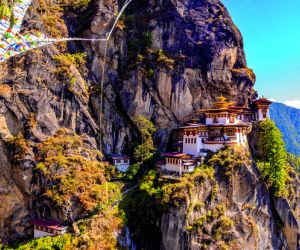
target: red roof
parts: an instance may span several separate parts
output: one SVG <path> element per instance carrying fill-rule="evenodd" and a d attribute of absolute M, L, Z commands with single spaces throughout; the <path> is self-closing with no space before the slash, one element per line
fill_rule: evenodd
<path fill-rule="evenodd" d="M 272 104 L 272 101 L 271 101 L 266 98 L 261 98 L 254 101 L 255 104 L 265 104 L 269 105 Z"/>
<path fill-rule="evenodd" d="M 59 221 L 53 220 L 46 220 L 38 219 L 34 219 L 29 222 L 34 225 L 43 227 L 48 228 L 59 231 L 61 231 L 66 230 L 64 229 L 66 228 L 61 226 Z"/>

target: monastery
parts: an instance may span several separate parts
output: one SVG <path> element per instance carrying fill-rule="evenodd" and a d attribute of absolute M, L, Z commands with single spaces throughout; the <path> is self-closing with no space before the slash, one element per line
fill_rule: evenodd
<path fill-rule="evenodd" d="M 67 230 L 67 227 L 61 226 L 60 222 L 53 220 L 49 220 L 35 219 L 30 221 L 30 224 L 32 224 L 34 228 L 34 238 L 40 238 L 48 236 L 55 236 L 65 234 Z"/>
<path fill-rule="evenodd" d="M 269 109 L 272 102 L 265 98 L 261 98 L 254 101 L 252 108 L 239 106 L 235 106 L 234 102 L 227 101 L 225 97 L 221 96 L 213 103 L 211 108 L 200 110 L 196 112 L 199 118 L 194 118 L 191 122 L 176 130 L 177 137 L 174 142 L 174 148 L 176 152 L 166 153 L 162 154 L 163 159 L 156 163 L 158 168 L 162 173 L 177 175 L 181 176 L 182 174 L 193 171 L 197 165 L 201 164 L 202 161 L 209 151 L 213 152 L 217 151 L 226 145 L 236 145 L 247 148 L 248 144 L 247 135 L 252 131 L 252 122 L 265 120 L 270 118 Z M 200 117 L 204 117 L 204 123 L 199 122 Z"/>

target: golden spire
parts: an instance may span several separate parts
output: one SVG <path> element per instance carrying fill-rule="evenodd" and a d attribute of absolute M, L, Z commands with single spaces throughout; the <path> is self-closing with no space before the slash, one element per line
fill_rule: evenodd
<path fill-rule="evenodd" d="M 217 102 L 220 102 L 225 103 L 227 99 L 226 97 L 225 97 L 221 94 L 222 95 L 216 98 Z"/>
<path fill-rule="evenodd" d="M 235 104 L 236 103 L 227 101 L 227 98 L 222 95 L 216 98 L 217 101 L 213 103 L 214 107 L 218 109 L 224 109 Z"/>

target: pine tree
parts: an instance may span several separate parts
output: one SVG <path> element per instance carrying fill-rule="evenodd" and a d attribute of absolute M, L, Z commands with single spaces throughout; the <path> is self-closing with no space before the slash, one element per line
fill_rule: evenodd
<path fill-rule="evenodd" d="M 261 131 L 259 141 L 259 146 L 260 154 L 261 158 L 258 164 L 264 176 L 267 183 L 276 196 L 280 196 L 284 195 L 286 183 L 288 179 L 287 164 L 287 155 L 284 142 L 281 133 L 273 121 L 267 119 L 267 120 L 261 122 L 259 126 Z"/>
<path fill-rule="evenodd" d="M 153 156 L 155 149 L 154 142 L 152 137 L 155 131 L 156 131 L 155 127 L 152 122 L 147 119 L 146 117 L 142 116 L 138 116 L 135 120 L 136 123 L 141 135 L 142 143 L 136 147 L 136 148 L 134 152 L 134 158 L 141 163 L 148 160 Z"/>

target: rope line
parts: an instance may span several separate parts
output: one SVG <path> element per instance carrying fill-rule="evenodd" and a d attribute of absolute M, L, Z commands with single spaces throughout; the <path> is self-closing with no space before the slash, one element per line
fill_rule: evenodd
<path fill-rule="evenodd" d="M 103 98 L 104 100 L 103 94 L 104 96 L 103 90 L 104 92 L 104 84 L 106 68 L 106 61 L 107 53 L 109 46 L 109 42 L 115 28 L 119 20 L 129 4 L 133 1 L 131 0 L 126 0 L 117 17 L 111 29 L 107 34 L 105 41 L 105 45 L 103 58 L 102 75 L 100 85 L 100 92 L 101 90 L 100 99 L 100 105 L 99 124 L 99 143 L 100 143 L 99 147 L 100 152 L 103 152 L 102 143 L 103 137 L 101 129 L 101 127 L 103 123 L 104 108 L 103 106 L 104 102 Z"/>
<path fill-rule="evenodd" d="M 105 38 L 64 38 L 56 39 L 48 38 L 41 34 L 37 36 L 33 35 L 24 35 L 18 34 L 21 28 L 22 23 L 23 19 L 32 0 L 23 0 L 14 6 L 14 14 L 16 17 L 16 22 L 13 26 L 11 30 L 8 29 L 9 27 L 7 18 L 0 19 L 0 62 L 5 61 L 11 57 L 23 54 L 30 50 L 43 47 L 52 44 L 60 42 L 74 41 L 101 42 L 105 42 L 102 67 L 101 71 L 100 88 L 100 103 L 99 126 L 99 143 L 100 151 L 103 152 L 102 143 L 103 137 L 102 133 L 101 128 L 103 124 L 104 102 L 104 86 L 106 67 L 106 60 L 107 54 L 109 47 L 109 42 L 119 20 L 124 12 L 128 6 L 133 0 L 126 0 L 119 12 L 110 30 L 106 34 Z"/>

